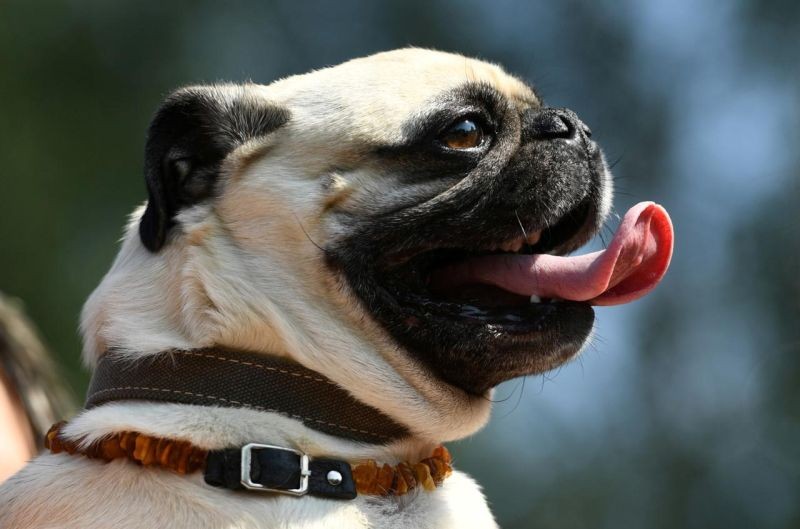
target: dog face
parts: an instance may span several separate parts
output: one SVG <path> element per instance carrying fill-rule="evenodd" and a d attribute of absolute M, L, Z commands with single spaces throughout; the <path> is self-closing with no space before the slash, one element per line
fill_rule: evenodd
<path fill-rule="evenodd" d="M 160 303 L 172 324 L 172 346 L 221 344 L 275 352 L 302 359 L 311 368 L 341 369 L 341 361 L 390 388 L 393 384 L 368 357 L 352 358 L 362 344 L 425 395 L 428 386 L 478 396 L 504 380 L 553 368 L 578 352 L 592 330 L 593 312 L 587 303 L 537 303 L 486 285 L 450 290 L 430 280 L 443 265 L 477 254 L 503 252 L 564 253 L 576 249 L 597 231 L 610 207 L 611 183 L 604 159 L 588 128 L 570 110 L 547 108 L 531 88 L 494 65 L 450 54 L 412 48 L 380 54 L 268 85 L 197 87 L 180 90 L 167 99 L 150 126 L 145 166 L 150 200 L 138 224 L 138 238 L 150 252 L 137 253 L 140 242 L 128 240 L 105 282 L 110 282 L 134 261 L 158 275 L 168 275 Z M 129 284 L 99 289 L 84 316 L 84 329 L 96 349 L 122 345 L 109 307 L 129 302 Z M 148 282 L 143 274 L 140 289 L 154 288 Z"/>
<path fill-rule="evenodd" d="M 468 392 L 479 394 L 507 379 L 552 369 L 574 355 L 586 340 L 593 325 L 593 311 L 587 304 L 571 302 L 542 303 L 483 284 L 448 290 L 436 284 L 436 271 L 455 261 L 489 253 L 566 253 L 584 244 L 602 223 L 609 185 L 605 162 L 587 127 L 571 111 L 546 108 L 532 92 L 510 93 L 491 83 L 470 81 L 435 95 L 402 124 L 397 142 L 377 148 L 368 156 L 372 174 L 380 174 L 385 181 L 378 189 L 363 190 L 333 214 L 339 236 L 326 247 L 327 262 L 333 270 L 341 272 L 366 309 L 402 347 L 444 380 Z"/>

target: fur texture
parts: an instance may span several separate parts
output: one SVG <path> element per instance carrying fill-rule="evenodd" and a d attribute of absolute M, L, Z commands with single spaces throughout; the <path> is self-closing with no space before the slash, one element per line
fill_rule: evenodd
<path fill-rule="evenodd" d="M 151 200 L 132 215 L 117 258 L 82 310 L 83 357 L 89 368 L 109 349 L 130 357 L 218 345 L 285 356 L 324 374 L 366 403 L 379 409 L 414 432 L 412 438 L 387 446 L 368 446 L 325 435 L 279 415 L 248 410 L 137 402 L 110 404 L 84 412 L 70 423 L 65 434 L 90 441 L 116 430 L 134 430 L 153 435 L 182 438 L 209 449 L 259 442 L 298 448 L 310 454 L 354 460 L 372 458 L 391 463 L 424 458 L 437 443 L 466 437 L 485 425 L 491 409 L 487 391 L 471 392 L 449 383 L 417 354 L 410 354 L 373 315 L 345 276 L 329 265 L 325 250 L 354 235 L 353 215 L 382 214 L 444 194 L 457 178 L 421 178 L 399 186 L 395 169 L 408 176 L 419 164 L 393 165 L 387 154 L 414 135 L 414 124 L 435 107 L 446 107 L 447 95 L 469 85 L 491 87 L 517 113 L 542 105 L 533 90 L 495 65 L 451 54 L 404 48 L 262 86 L 195 88 L 175 93 L 158 114 L 149 135 L 146 168 Z M 103 464 L 78 457 L 42 455 L 0 488 L 0 528 L 168 527 L 271 528 L 496 528 L 481 491 L 471 479 L 458 471 L 434 492 L 399 498 L 360 497 L 352 502 L 230 492 L 207 488 L 199 475 L 186 478 L 121 462 Z M 596 201 L 598 219 L 608 213 L 611 187 L 601 159 Z M 161 126 L 176 119 L 181 125 L 164 132 Z"/>

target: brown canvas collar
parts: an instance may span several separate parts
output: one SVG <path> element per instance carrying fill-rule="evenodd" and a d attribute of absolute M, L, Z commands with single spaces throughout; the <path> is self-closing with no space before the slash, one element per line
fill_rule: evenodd
<path fill-rule="evenodd" d="M 93 374 L 86 402 L 87 409 L 112 401 L 141 400 L 224 407 L 245 408 L 278 413 L 299 420 L 308 427 L 332 435 L 364 443 L 385 444 L 407 437 L 410 431 L 378 410 L 355 399 L 345 390 L 323 375 L 286 359 L 256 353 L 215 348 L 191 350 L 174 350 L 138 359 L 124 358 L 110 350 L 101 358 Z"/>

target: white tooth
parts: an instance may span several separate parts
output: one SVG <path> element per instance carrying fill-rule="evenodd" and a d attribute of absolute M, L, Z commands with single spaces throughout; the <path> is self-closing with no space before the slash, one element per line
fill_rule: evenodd
<path fill-rule="evenodd" d="M 534 294 L 530 296 L 530 303 L 539 303 L 541 302 L 541 298 L 538 296 Z"/>
<path fill-rule="evenodd" d="M 495 245 L 489 250 L 499 249 L 505 252 L 512 252 L 514 253 L 519 252 L 526 242 L 522 237 L 512 240 L 505 241 L 501 243 Z"/>
<path fill-rule="evenodd" d="M 527 238 L 527 243 L 531 245 L 534 245 L 539 242 L 542 232 L 543 231 L 539 230 L 528 235 Z"/>

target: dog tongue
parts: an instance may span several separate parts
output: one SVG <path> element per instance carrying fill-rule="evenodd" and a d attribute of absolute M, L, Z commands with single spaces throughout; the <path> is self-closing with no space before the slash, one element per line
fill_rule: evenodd
<path fill-rule="evenodd" d="M 585 255 L 564 257 L 543 254 L 537 255 L 508 254 L 477 257 L 445 268 L 432 279 L 439 285 L 454 286 L 477 283 L 494 285 L 508 291 L 527 296 L 534 295 L 545 298 L 556 298 L 575 301 L 587 301 L 594 305 L 615 305 L 632 301 L 643 296 L 654 288 L 665 274 L 670 262 L 673 246 L 673 231 L 671 221 L 665 209 L 653 202 L 641 202 L 627 212 L 607 249 Z"/>

